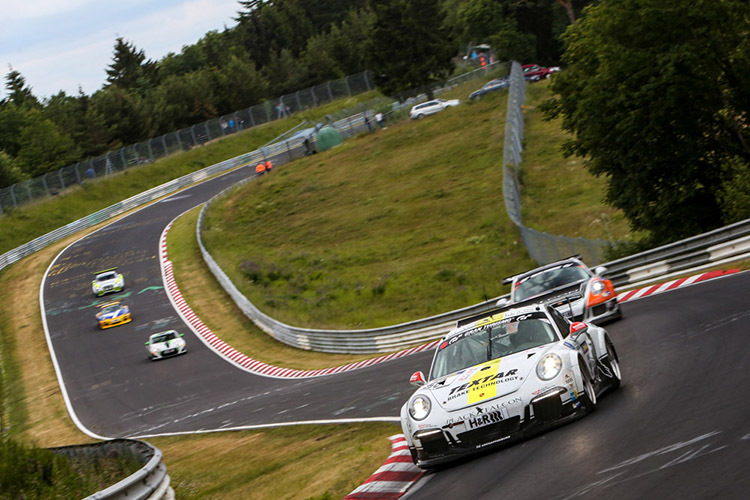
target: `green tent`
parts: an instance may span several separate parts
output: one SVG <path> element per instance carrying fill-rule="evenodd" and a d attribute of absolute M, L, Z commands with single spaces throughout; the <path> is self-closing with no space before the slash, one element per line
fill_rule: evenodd
<path fill-rule="evenodd" d="M 341 134 L 334 128 L 330 126 L 324 126 L 319 131 L 317 137 L 317 150 L 321 152 L 329 149 L 342 143 L 343 140 Z"/>

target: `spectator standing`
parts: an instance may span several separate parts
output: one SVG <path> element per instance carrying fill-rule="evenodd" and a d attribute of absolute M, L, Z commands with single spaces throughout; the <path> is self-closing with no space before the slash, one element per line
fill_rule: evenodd
<path fill-rule="evenodd" d="M 264 162 L 260 162 L 256 167 L 255 170 L 257 176 L 262 175 L 266 173 L 266 165 Z"/>
<path fill-rule="evenodd" d="M 377 112 L 379 113 L 376 113 L 375 118 L 376 121 L 380 127 L 380 128 L 384 128 L 384 124 L 383 115 L 381 112 Z"/>

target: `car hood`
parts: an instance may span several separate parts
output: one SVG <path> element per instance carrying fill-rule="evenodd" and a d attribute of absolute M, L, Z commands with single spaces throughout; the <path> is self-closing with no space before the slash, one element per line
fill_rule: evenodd
<path fill-rule="evenodd" d="M 428 383 L 422 390 L 430 395 L 431 399 L 447 411 L 454 411 L 512 394 L 520 388 L 529 377 L 536 377 L 535 371 L 538 361 L 545 352 L 552 349 L 553 345 L 550 344 L 536 348 L 530 349 L 474 366 Z"/>
<path fill-rule="evenodd" d="M 173 339 L 168 341 L 159 343 L 152 344 L 152 346 L 160 351 L 162 350 L 179 347 L 181 344 L 180 339 Z"/>
<path fill-rule="evenodd" d="M 122 308 L 116 311 L 100 315 L 99 319 L 102 320 L 112 319 L 117 317 L 125 313 L 126 311 Z"/>

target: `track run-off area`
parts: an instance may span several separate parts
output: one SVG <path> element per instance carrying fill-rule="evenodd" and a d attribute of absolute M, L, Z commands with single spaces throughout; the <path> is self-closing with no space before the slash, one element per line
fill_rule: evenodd
<path fill-rule="evenodd" d="M 39 292 L 49 347 L 68 409 L 76 425 L 93 438 L 136 437 L 318 422 L 398 421 L 399 409 L 413 391 L 408 378 L 416 370 L 428 371 L 432 353 L 428 350 L 344 372 L 309 378 L 277 378 L 251 373 L 224 359 L 192 332 L 166 294 L 160 262 L 160 236 L 176 216 L 202 203 L 225 188 L 254 173 L 247 166 L 182 191 L 139 210 L 69 245 L 51 264 Z M 622 305 L 625 318 L 606 326 L 619 352 L 624 382 L 618 391 L 603 396 L 595 413 L 537 437 L 423 475 L 408 494 L 409 498 L 744 498 L 750 488 L 747 466 L 750 461 L 750 338 L 747 325 L 750 318 L 750 273 L 741 273 L 632 300 Z M 189 354 L 160 362 L 151 362 L 143 345 L 150 333 L 173 328 L 186 336 Z M 133 322 L 100 332 L 94 318 L 97 304 L 121 298 L 133 311 Z M 95 299 L 91 293 L 92 272 L 116 266 L 125 273 L 126 290 L 118 295 Z"/>

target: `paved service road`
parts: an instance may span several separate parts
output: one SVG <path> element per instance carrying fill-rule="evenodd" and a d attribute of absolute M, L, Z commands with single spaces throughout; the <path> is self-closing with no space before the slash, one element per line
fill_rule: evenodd
<path fill-rule="evenodd" d="M 624 320 L 606 326 L 619 352 L 624 382 L 619 390 L 601 397 L 597 411 L 575 422 L 526 441 L 428 475 L 424 485 L 408 499 L 569 499 L 576 498 L 603 499 L 747 499 L 750 486 L 750 339 L 750 273 L 730 277 L 623 304 Z"/>

